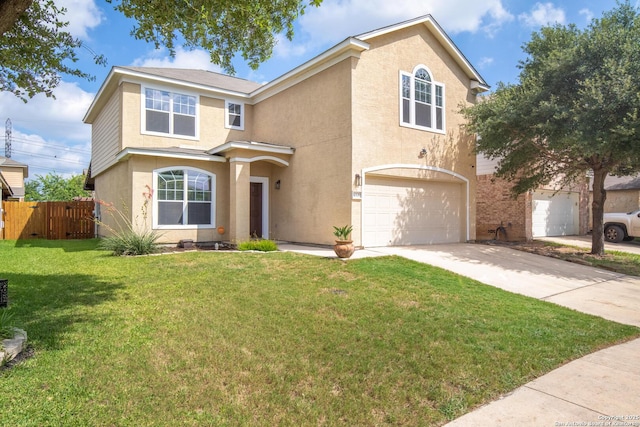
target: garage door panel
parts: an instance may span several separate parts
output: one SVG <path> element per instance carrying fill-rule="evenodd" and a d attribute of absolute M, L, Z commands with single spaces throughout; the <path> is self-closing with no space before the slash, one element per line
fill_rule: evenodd
<path fill-rule="evenodd" d="M 377 246 L 446 243 L 461 241 L 461 204 L 462 184 L 409 180 L 398 180 L 383 178 L 367 178 L 363 200 L 364 229 L 363 241 L 366 246 Z"/>
<path fill-rule="evenodd" d="M 533 237 L 572 235 L 578 234 L 579 218 L 578 210 L 579 208 L 579 194 L 576 192 L 564 192 L 540 191 L 533 192 L 532 221 L 532 233 Z"/>

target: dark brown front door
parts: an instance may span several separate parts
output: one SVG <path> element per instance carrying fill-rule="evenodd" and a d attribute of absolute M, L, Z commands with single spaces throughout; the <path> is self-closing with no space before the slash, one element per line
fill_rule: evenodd
<path fill-rule="evenodd" d="M 262 223 L 262 213 L 263 209 L 262 202 L 263 184 L 252 182 L 250 185 L 250 231 L 251 237 L 257 237 L 259 238 L 263 236 Z"/>

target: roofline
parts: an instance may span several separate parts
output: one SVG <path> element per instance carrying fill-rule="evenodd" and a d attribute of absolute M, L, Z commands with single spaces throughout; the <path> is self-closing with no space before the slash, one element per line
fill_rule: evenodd
<path fill-rule="evenodd" d="M 219 88 L 212 86 L 161 76 L 154 74 L 131 70 L 121 66 L 113 66 L 100 88 L 83 118 L 84 124 L 89 120 L 98 101 L 116 77 L 121 81 L 129 81 L 127 78 L 134 80 L 152 80 L 163 84 L 178 85 L 200 92 L 205 92 L 218 94 L 222 97 L 231 97 L 245 99 L 247 100 L 251 97 L 249 93 L 233 91 Z"/>
<path fill-rule="evenodd" d="M 195 160 L 217 162 L 225 163 L 226 159 L 222 157 L 213 155 L 209 155 L 204 152 L 201 154 L 173 153 L 157 149 L 148 149 L 127 147 L 121 151 L 116 156 L 116 162 L 118 162 L 126 159 L 133 155 L 137 155 L 180 159 L 187 160 Z"/>
<path fill-rule="evenodd" d="M 360 53 L 370 48 L 369 43 L 354 37 L 349 37 L 326 51 L 270 82 L 252 92 L 251 95 L 255 104 L 296 84 L 300 81 L 312 76 L 349 57 L 359 57 Z"/>
<path fill-rule="evenodd" d="M 207 151 L 207 153 L 212 154 L 224 153 L 225 152 L 234 149 L 244 149 L 254 151 L 266 152 L 278 154 L 287 154 L 291 155 L 295 152 L 294 148 L 283 146 L 278 146 L 273 144 L 250 141 L 231 141 Z"/>
<path fill-rule="evenodd" d="M 178 85 L 196 90 L 242 99 L 249 104 L 255 104 L 288 88 L 350 57 L 359 57 L 360 53 L 369 49 L 370 45 L 367 40 L 419 24 L 424 24 L 465 71 L 471 81 L 470 88 L 477 92 L 484 92 L 489 90 L 490 86 L 473 66 L 433 17 L 429 14 L 348 38 L 301 65 L 249 93 L 239 92 L 217 88 L 210 86 L 128 69 L 128 67 L 114 66 L 100 88 L 83 119 L 83 123 L 89 123 L 98 102 L 116 77 L 121 78 L 148 79 L 167 84 Z"/>
<path fill-rule="evenodd" d="M 490 86 L 484 79 L 444 30 L 433 17 L 432 15 L 428 14 L 416 18 L 358 35 L 357 38 L 364 41 L 406 28 L 422 23 L 426 25 L 436 36 L 436 37 L 447 50 L 448 52 L 452 54 L 459 64 L 463 66 L 475 79 L 478 83 L 475 88 L 481 91 L 486 91 L 490 89 Z"/>

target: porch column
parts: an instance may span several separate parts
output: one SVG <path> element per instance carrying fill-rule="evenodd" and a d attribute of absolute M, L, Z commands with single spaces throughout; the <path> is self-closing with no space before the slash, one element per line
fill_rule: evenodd
<path fill-rule="evenodd" d="M 249 239 L 250 233 L 250 163 L 239 161 L 230 161 L 230 213 L 229 236 L 231 242 L 237 242 Z"/>

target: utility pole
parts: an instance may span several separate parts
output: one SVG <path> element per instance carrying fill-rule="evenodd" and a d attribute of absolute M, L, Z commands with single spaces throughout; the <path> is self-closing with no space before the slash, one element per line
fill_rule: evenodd
<path fill-rule="evenodd" d="M 5 125 L 6 129 L 5 134 L 5 157 L 7 158 L 11 158 L 11 149 L 12 127 L 12 123 L 10 118 L 9 117 L 6 121 Z"/>

